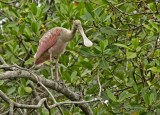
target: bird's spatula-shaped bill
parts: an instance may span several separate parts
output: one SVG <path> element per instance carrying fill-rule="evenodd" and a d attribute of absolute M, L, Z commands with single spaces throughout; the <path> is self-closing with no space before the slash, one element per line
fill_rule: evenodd
<path fill-rule="evenodd" d="M 82 36 L 84 43 L 85 46 L 87 47 L 91 47 L 93 44 L 86 36 L 83 29 L 81 25 L 80 26 L 79 24 L 78 29 Z"/>

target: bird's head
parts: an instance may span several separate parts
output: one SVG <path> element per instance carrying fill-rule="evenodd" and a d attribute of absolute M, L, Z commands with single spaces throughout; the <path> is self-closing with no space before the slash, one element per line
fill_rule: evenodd
<path fill-rule="evenodd" d="M 73 23 L 77 26 L 81 25 L 81 21 L 79 20 L 74 20 L 74 22 Z"/>
<path fill-rule="evenodd" d="M 75 20 L 73 23 L 74 27 L 78 29 L 82 36 L 84 43 L 85 46 L 90 47 L 94 44 L 86 37 L 86 36 L 82 27 L 81 22 L 80 20 Z"/>

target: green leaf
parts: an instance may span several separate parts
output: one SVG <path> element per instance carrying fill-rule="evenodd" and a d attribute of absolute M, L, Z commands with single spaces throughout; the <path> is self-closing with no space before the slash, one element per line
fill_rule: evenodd
<path fill-rule="evenodd" d="M 19 33 L 23 33 L 25 28 L 25 24 L 23 24 L 19 26 Z"/>
<path fill-rule="evenodd" d="M 150 99 L 149 101 L 150 97 L 148 94 L 144 94 L 143 98 L 146 104 L 149 105 L 150 103 Z"/>
<path fill-rule="evenodd" d="M 23 86 L 20 86 L 18 89 L 18 94 L 20 95 L 24 95 L 25 91 Z"/>
<path fill-rule="evenodd" d="M 138 87 L 136 83 L 135 84 L 134 82 L 133 87 L 136 92 L 137 94 L 138 92 Z"/>
<path fill-rule="evenodd" d="M 7 90 L 7 94 L 9 95 L 15 92 L 16 91 L 16 87 L 12 87 Z"/>
<path fill-rule="evenodd" d="M 139 46 L 136 48 L 136 52 L 142 51 L 140 50 L 143 49 Z"/>
<path fill-rule="evenodd" d="M 81 65 L 79 66 L 83 65 L 85 68 L 92 69 L 93 65 L 89 62 L 85 61 L 81 61 L 80 63 Z"/>
<path fill-rule="evenodd" d="M 27 26 L 24 30 L 24 32 L 25 30 L 24 35 L 26 39 L 24 40 L 29 41 L 31 38 L 31 32 L 29 28 Z"/>
<path fill-rule="evenodd" d="M 13 52 L 13 47 L 8 43 L 6 43 L 5 46 L 8 51 Z"/>
<path fill-rule="evenodd" d="M 5 27 L 13 27 L 17 26 L 17 22 L 11 22 Z"/>
<path fill-rule="evenodd" d="M 21 83 L 22 86 L 26 86 L 26 79 L 22 78 L 20 79 Z"/>
<path fill-rule="evenodd" d="M 126 49 L 132 50 L 132 49 L 125 45 L 126 44 L 114 43 L 114 45 L 125 48 Z"/>
<path fill-rule="evenodd" d="M 36 16 L 37 21 L 40 21 L 44 15 L 44 13 L 42 7 L 38 8 Z M 46 5 L 46 7 L 47 7 L 47 6 Z"/>
<path fill-rule="evenodd" d="M 159 24 L 150 20 L 148 21 L 152 26 L 152 27 L 156 29 L 158 33 L 160 31 L 158 26 Z"/>
<path fill-rule="evenodd" d="M 97 54 L 100 53 L 101 53 L 101 48 L 98 46 L 94 46 L 95 50 L 94 50 Z"/>
<path fill-rule="evenodd" d="M 112 36 L 116 36 L 118 34 L 117 30 L 113 29 L 115 28 L 109 27 L 102 27 L 100 30 L 101 32 Z"/>
<path fill-rule="evenodd" d="M 81 16 L 82 19 L 92 21 L 94 20 L 91 14 L 87 11 L 86 11 L 84 15 Z"/>
<path fill-rule="evenodd" d="M 94 8 L 94 13 L 97 18 L 101 17 L 99 16 L 104 10 L 104 8 L 103 7 L 99 7 L 95 9 Z"/>
<path fill-rule="evenodd" d="M 155 32 L 155 31 L 151 26 L 144 24 L 142 25 L 147 29 L 152 31 Z"/>
<path fill-rule="evenodd" d="M 49 9 L 51 6 L 50 5 L 46 5 L 43 10 L 43 13 L 46 13 Z"/>
<path fill-rule="evenodd" d="M 91 3 L 90 2 L 86 2 L 85 5 L 85 7 L 89 13 L 90 13 L 92 17 L 94 17 L 94 13 L 93 12 L 94 8 L 93 8 Z"/>
<path fill-rule="evenodd" d="M 4 81 L 2 80 L 0 80 L 0 86 L 3 85 Z"/>
<path fill-rule="evenodd" d="M 29 58 L 26 62 L 25 60 L 25 64 L 29 65 L 27 64 L 33 64 L 34 60 L 34 58 Z"/>
<path fill-rule="evenodd" d="M 17 54 L 15 53 L 20 49 L 19 46 L 19 45 L 14 44 L 13 47 L 13 53 Z"/>
<path fill-rule="evenodd" d="M 108 44 L 108 40 L 103 40 L 101 41 L 100 42 L 100 46 L 102 51 L 106 49 L 104 48 L 106 48 Z"/>
<path fill-rule="evenodd" d="M 142 96 L 144 100 L 144 101 L 148 106 L 150 102 L 149 98 L 150 100 L 150 95 L 145 91 L 147 91 L 145 87 L 143 90 L 142 88 Z"/>
<path fill-rule="evenodd" d="M 152 104 L 155 100 L 155 98 L 154 93 L 151 93 L 149 99 L 149 104 L 152 105 Z"/>
<path fill-rule="evenodd" d="M 65 72 L 61 73 L 63 78 L 61 79 L 67 80 L 65 81 L 71 82 L 71 74 L 67 72 L 69 71 L 63 71 Z"/>
<path fill-rule="evenodd" d="M 36 15 L 37 11 L 37 5 L 34 3 L 32 3 L 30 8 L 33 14 Z"/>
<path fill-rule="evenodd" d="M 149 9 L 154 12 L 155 12 L 156 8 L 155 4 L 153 3 L 155 2 L 152 2 L 148 4 Z"/>
<path fill-rule="evenodd" d="M 134 48 L 138 47 L 139 43 L 139 39 L 138 38 L 134 38 L 133 40 L 132 38 L 132 44 L 134 47 Z"/>
<path fill-rule="evenodd" d="M 38 31 L 38 23 L 36 22 L 32 22 L 31 27 L 34 33 L 37 33 Z"/>
<path fill-rule="evenodd" d="M 92 54 L 94 53 L 92 53 L 87 50 L 84 49 L 86 48 L 80 50 L 81 55 L 86 56 L 84 57 L 89 57 L 89 58 L 95 55 Z"/>
<path fill-rule="evenodd" d="M 109 64 L 106 60 L 102 59 L 99 63 L 99 67 L 103 68 L 104 70 L 108 70 L 109 66 Z"/>
<path fill-rule="evenodd" d="M 136 57 L 138 55 L 134 52 L 127 52 L 126 55 L 127 55 L 127 59 L 132 59 Z"/>
<path fill-rule="evenodd" d="M 117 100 L 113 93 L 109 90 L 107 88 L 106 92 L 107 90 L 107 94 L 108 96 L 111 100 L 116 102 Z"/>
<path fill-rule="evenodd" d="M 27 18 L 26 16 L 25 20 L 30 22 L 31 24 L 31 22 L 36 21 L 36 19 L 34 15 L 30 12 L 29 11 Z"/>
<path fill-rule="evenodd" d="M 134 96 L 135 96 L 135 94 L 129 93 L 127 92 L 129 91 L 124 90 L 126 91 L 124 91 L 120 94 L 119 99 L 121 101 L 125 100 L 126 98 L 130 98 Z"/>
<path fill-rule="evenodd" d="M 77 71 L 73 71 L 71 75 L 71 82 L 75 81 L 78 77 L 77 75 Z"/>
<path fill-rule="evenodd" d="M 32 92 L 32 88 L 30 87 L 26 87 L 24 88 L 25 92 L 30 93 Z"/>
<path fill-rule="evenodd" d="M 152 67 L 147 70 L 151 70 L 152 72 L 159 73 L 160 71 L 160 67 Z"/>

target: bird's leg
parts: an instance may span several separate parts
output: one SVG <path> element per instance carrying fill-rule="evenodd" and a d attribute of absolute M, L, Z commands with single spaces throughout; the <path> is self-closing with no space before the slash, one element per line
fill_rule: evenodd
<path fill-rule="evenodd" d="M 52 52 L 50 52 L 50 67 L 51 75 L 52 79 L 54 79 L 53 72 L 52 59 Z"/>
<path fill-rule="evenodd" d="M 56 67 L 55 65 L 56 71 L 56 77 L 57 81 L 59 81 L 59 77 L 58 66 L 59 62 L 58 64 L 59 60 L 59 55 L 56 59 Z"/>

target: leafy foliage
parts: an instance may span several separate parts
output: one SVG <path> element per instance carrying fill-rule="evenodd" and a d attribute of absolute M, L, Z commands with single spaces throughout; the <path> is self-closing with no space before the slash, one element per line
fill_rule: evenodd
<path fill-rule="evenodd" d="M 46 31 L 54 27 L 58 26 L 67 28 L 71 28 L 72 24 L 72 20 L 79 19 L 81 20 L 86 34 L 88 37 L 94 44 L 90 49 L 82 45 L 82 38 L 77 34 L 72 42 L 70 42 L 65 53 L 60 56 L 60 65 L 59 69 L 61 78 L 73 91 L 81 93 L 83 98 L 87 100 L 92 98 L 98 96 L 99 88 L 97 81 L 97 75 L 99 75 L 102 90 L 101 93 L 102 100 L 109 100 L 108 104 L 97 102 L 90 104 L 95 115 L 106 114 L 131 114 L 135 115 L 142 114 L 160 114 L 160 90 L 160 85 L 159 81 L 160 75 L 160 25 L 159 27 L 160 19 L 160 3 L 153 1 L 140 1 L 132 0 L 134 1 L 116 0 L 90 0 L 87 2 L 80 0 L 70 1 L 72 0 L 57 0 L 49 2 L 47 1 L 41 1 L 40 3 L 32 2 L 31 0 L 23 1 L 23 0 L 12 2 L 5 0 L 4 3 L 0 1 L 0 21 L 1 19 L 0 28 L 0 54 L 8 64 L 16 64 L 23 67 L 28 68 L 32 66 L 34 59 L 33 57 L 37 48 L 39 40 Z M 29 103 L 32 96 L 33 90 L 31 86 L 29 85 L 30 81 L 25 79 L 19 79 L 10 81 L 0 80 L 0 90 L 4 91 L 11 98 L 20 102 L 28 101 Z M 42 75 L 48 79 L 51 79 L 49 64 L 47 61 L 44 68 L 37 70 L 37 74 Z M 70 105 L 69 108 L 64 108 L 65 115 L 71 112 L 74 114 L 81 114 L 79 110 L 75 106 L 73 110 Z M 7 109 L 8 105 L 0 103 L 0 111 Z M 47 110 L 43 109 L 37 111 L 44 115 L 48 115 Z M 64 96 L 56 98 L 59 101 L 65 100 Z M 0 70 L 2 74 L 6 70 Z M 55 108 L 51 111 L 55 114 Z M 0 101 L 4 103 L 1 99 Z"/>

